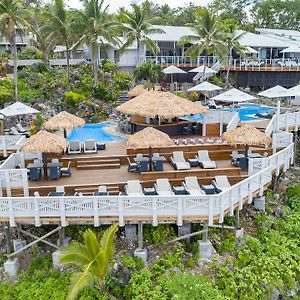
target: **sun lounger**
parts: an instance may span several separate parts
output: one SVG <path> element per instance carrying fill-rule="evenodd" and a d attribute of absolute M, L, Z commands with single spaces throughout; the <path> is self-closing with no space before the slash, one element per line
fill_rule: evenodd
<path fill-rule="evenodd" d="M 125 194 L 129 196 L 144 196 L 141 184 L 139 180 L 128 180 L 127 183 L 124 188 Z"/>
<path fill-rule="evenodd" d="M 57 186 L 56 188 L 56 192 L 60 192 L 64 193 L 65 191 L 65 187 L 63 186 Z"/>
<path fill-rule="evenodd" d="M 72 140 L 74 141 L 69 141 L 68 146 L 68 153 L 71 154 L 75 154 L 79 153 L 80 155 L 81 151 L 81 142 L 78 140 Z"/>
<path fill-rule="evenodd" d="M 20 132 L 19 133 L 15 127 L 11 127 L 10 132 L 11 135 L 22 135 Z"/>
<path fill-rule="evenodd" d="M 133 162 L 130 161 L 129 157 L 127 157 L 128 165 L 127 169 L 129 173 L 130 172 L 133 171 L 137 171 L 137 163 Z"/>
<path fill-rule="evenodd" d="M 18 132 L 23 133 L 28 133 L 28 130 L 24 128 L 23 127 L 20 123 L 19 123 L 15 125 L 15 129 L 16 128 Z"/>
<path fill-rule="evenodd" d="M 209 100 L 208 103 L 209 108 L 214 109 L 221 109 L 224 107 L 221 105 L 217 105 L 214 100 Z"/>
<path fill-rule="evenodd" d="M 156 183 L 154 183 L 154 186 L 156 191 L 158 195 L 174 195 L 172 188 L 170 184 L 169 179 L 156 179 Z"/>
<path fill-rule="evenodd" d="M 192 132 L 192 123 L 187 124 L 183 129 L 183 134 L 191 134 Z"/>
<path fill-rule="evenodd" d="M 200 187 L 198 180 L 196 176 L 188 176 L 190 177 L 185 177 L 185 182 L 184 180 L 183 185 L 185 189 L 188 193 L 188 194 L 193 195 L 204 195 L 205 193 Z"/>
<path fill-rule="evenodd" d="M 69 160 L 68 165 L 69 166 L 60 168 L 61 177 L 63 175 L 71 176 L 71 171 L 70 167 L 71 161 L 70 162 Z"/>
<path fill-rule="evenodd" d="M 83 152 L 86 153 L 97 153 L 97 149 L 96 142 L 95 140 L 85 140 L 83 146 Z"/>
<path fill-rule="evenodd" d="M 218 175 L 220 176 L 215 176 L 215 180 L 212 181 L 212 184 L 215 188 L 218 193 L 228 190 L 231 186 L 231 185 L 228 180 L 228 177 L 225 175 Z"/>
<path fill-rule="evenodd" d="M 171 163 L 175 169 L 180 170 L 185 170 L 190 169 L 190 165 L 185 159 L 182 151 L 175 151 L 172 156 L 171 159 Z"/>
<path fill-rule="evenodd" d="M 99 196 L 104 196 L 109 195 L 108 190 L 107 192 L 107 187 L 103 185 L 101 185 L 98 187 L 98 191 L 95 193 L 93 194 Z"/>
<path fill-rule="evenodd" d="M 198 150 L 198 155 L 196 157 L 200 166 L 205 169 L 213 169 L 217 167 L 215 161 L 212 161 L 209 156 L 208 150 Z"/>

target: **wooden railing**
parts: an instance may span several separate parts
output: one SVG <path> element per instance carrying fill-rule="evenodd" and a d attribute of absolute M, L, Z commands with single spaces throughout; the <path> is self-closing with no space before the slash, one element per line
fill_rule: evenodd
<path fill-rule="evenodd" d="M 253 174 L 246 179 L 236 184 L 226 191 L 215 195 L 204 195 L 162 196 L 141 196 L 137 197 L 127 196 L 83 196 L 49 197 L 0 197 L 0 220 L 7 219 L 11 226 L 15 226 L 18 219 L 31 220 L 36 226 L 40 226 L 45 218 L 48 223 L 50 219 L 59 221 L 62 226 L 68 226 L 68 219 L 77 219 L 79 223 L 84 219 L 89 219 L 96 227 L 103 223 L 107 223 L 117 221 L 120 226 L 124 226 L 126 221 L 133 221 L 142 220 L 150 222 L 155 226 L 160 222 L 176 222 L 179 226 L 182 225 L 184 220 L 207 220 L 211 226 L 216 218 L 221 224 L 227 211 L 231 216 L 236 208 L 242 209 L 244 201 L 251 202 L 254 194 L 262 195 L 266 186 L 271 183 L 272 175 L 275 170 L 278 174 L 281 165 L 285 171 L 293 161 L 293 143 L 290 146 L 270 157 L 262 163 L 254 165 L 252 160 Z"/>

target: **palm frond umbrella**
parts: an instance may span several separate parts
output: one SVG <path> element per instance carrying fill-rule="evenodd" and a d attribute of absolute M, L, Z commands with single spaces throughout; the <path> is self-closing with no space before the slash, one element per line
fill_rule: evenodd
<path fill-rule="evenodd" d="M 39 131 L 39 132 L 27 139 L 25 143 L 20 149 L 21 152 L 32 153 L 42 153 L 44 173 L 46 177 L 47 175 L 47 154 L 50 153 L 58 154 L 62 153 L 66 150 L 67 146 L 67 142 L 66 139 L 56 135 L 48 132 L 44 130 Z"/>
<path fill-rule="evenodd" d="M 252 125 L 248 124 L 247 124 L 240 127 L 234 129 L 230 131 L 224 133 L 223 135 L 226 141 L 231 145 L 235 147 L 238 145 L 245 145 L 245 156 L 248 156 L 248 152 L 249 146 L 268 146 L 271 142 L 271 138 L 266 135 L 266 134 L 262 132 Z"/>
<path fill-rule="evenodd" d="M 156 148 L 165 147 L 173 145 L 173 142 L 171 138 L 165 133 L 159 130 L 155 129 L 151 127 L 148 127 L 136 133 L 129 137 L 127 143 L 127 147 L 132 149 L 145 148 L 149 148 L 149 169 L 151 172 L 152 168 L 152 148 Z"/>
<path fill-rule="evenodd" d="M 66 139 L 66 131 L 74 128 L 81 127 L 85 124 L 85 121 L 81 118 L 75 115 L 69 113 L 65 111 L 62 111 L 56 115 L 46 122 L 45 121 L 44 127 L 45 129 L 50 131 L 63 130 L 64 132 L 64 136 Z"/>
<path fill-rule="evenodd" d="M 175 95 L 169 92 L 157 91 L 147 91 L 142 94 L 124 103 L 117 107 L 118 111 L 128 115 L 136 115 L 144 117 L 153 117 L 158 116 L 159 118 L 163 118 L 168 119 L 196 114 L 207 113 L 207 108 L 188 100 Z"/>

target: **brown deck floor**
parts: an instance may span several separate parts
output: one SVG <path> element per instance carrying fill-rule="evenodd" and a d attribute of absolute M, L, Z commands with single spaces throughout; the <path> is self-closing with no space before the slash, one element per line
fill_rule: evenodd
<path fill-rule="evenodd" d="M 139 173 L 127 171 L 127 166 L 122 165 L 120 168 L 116 169 L 85 170 L 77 170 L 76 168 L 72 168 L 72 176 L 68 177 L 64 177 L 56 180 L 43 179 L 39 181 L 29 181 L 29 187 L 55 186 L 60 185 L 66 185 L 64 186 L 73 185 L 83 185 L 87 184 L 94 185 L 99 185 L 107 183 L 112 183 L 125 182 L 128 180 L 137 179 L 141 178 L 140 177 Z M 233 167 L 228 159 L 223 161 L 217 161 L 217 167 L 222 168 Z M 170 171 L 175 170 L 167 161 L 164 165 L 164 171 Z"/>

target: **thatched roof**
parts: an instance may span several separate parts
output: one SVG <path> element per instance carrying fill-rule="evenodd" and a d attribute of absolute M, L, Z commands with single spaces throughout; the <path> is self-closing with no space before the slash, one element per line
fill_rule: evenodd
<path fill-rule="evenodd" d="M 117 107 L 117 110 L 123 113 L 130 115 L 137 115 L 147 117 L 154 117 L 157 115 L 162 118 L 171 118 L 195 114 L 206 113 L 207 109 L 200 105 L 196 104 L 191 101 L 177 96 L 169 92 L 155 91 L 147 91 L 129 101 L 128 101 Z"/>
<path fill-rule="evenodd" d="M 51 131 L 60 130 L 64 129 L 67 130 L 83 126 L 86 122 L 81 118 L 75 115 L 69 113 L 65 111 L 62 111 L 56 115 L 46 122 L 45 121 L 44 127 L 45 129 Z"/>
<path fill-rule="evenodd" d="M 144 87 L 143 85 L 137 85 L 131 89 L 128 93 L 128 96 L 132 98 L 133 97 L 139 96 L 140 95 L 146 91 L 147 91 Z"/>
<path fill-rule="evenodd" d="M 130 148 L 134 149 L 143 148 L 156 148 L 170 146 L 174 143 L 173 142 L 172 140 L 167 134 L 160 131 L 151 127 L 148 127 L 134 134 L 128 138 L 127 147 Z"/>
<path fill-rule="evenodd" d="M 21 152 L 34 153 L 38 152 L 41 153 L 57 153 L 57 154 L 61 153 L 66 150 L 67 146 L 67 143 L 65 139 L 61 137 L 43 130 L 42 130 L 37 133 L 29 138 L 27 140 L 20 150 Z"/>
<path fill-rule="evenodd" d="M 224 133 L 223 135 L 226 141 L 233 146 L 239 145 L 258 146 L 266 146 L 270 144 L 271 142 L 271 138 L 267 136 L 267 135 L 256 128 L 253 125 L 247 124 L 232 130 Z"/>

